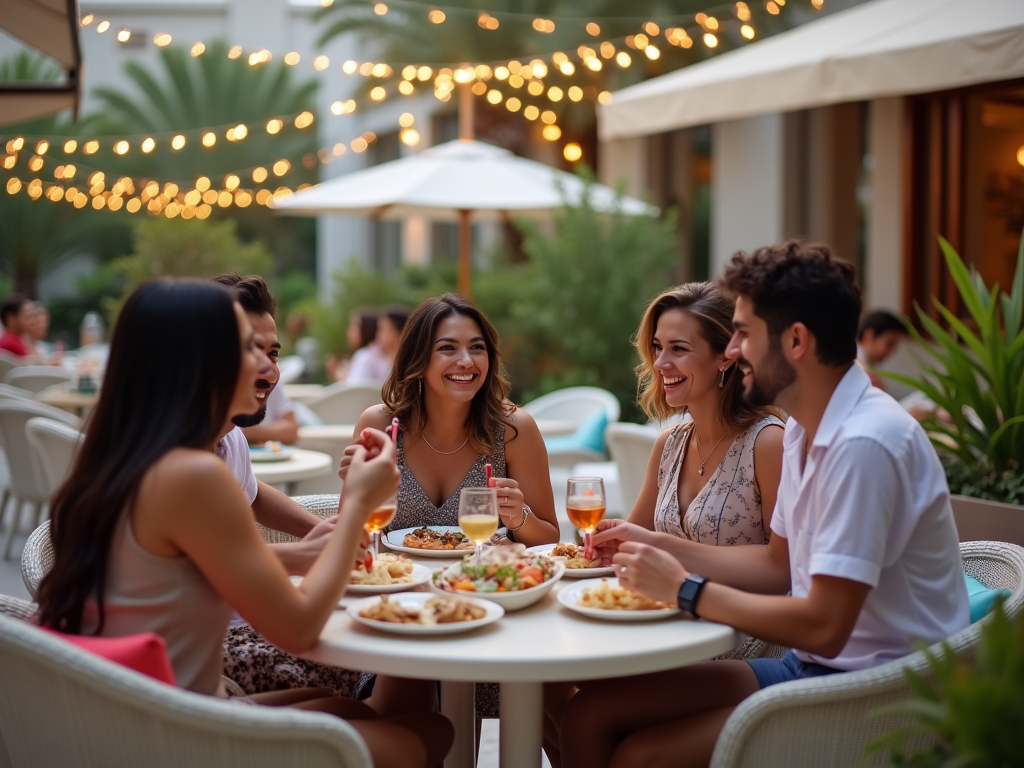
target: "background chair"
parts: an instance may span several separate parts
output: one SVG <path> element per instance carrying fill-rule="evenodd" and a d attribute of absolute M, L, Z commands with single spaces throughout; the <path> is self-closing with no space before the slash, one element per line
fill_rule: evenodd
<path fill-rule="evenodd" d="M 26 424 L 32 417 L 44 417 L 77 428 L 79 424 L 79 418 L 60 410 L 38 403 L 28 401 L 0 399 L 0 444 L 6 456 L 10 472 L 10 485 L 4 491 L 0 505 L 0 518 L 7 507 L 9 499 L 13 498 L 14 504 L 4 548 L 4 559 L 9 559 L 13 540 L 21 525 L 21 514 L 26 504 L 32 504 L 34 511 L 35 528 L 41 519 L 44 505 L 49 501 L 50 487 L 34 461 L 26 434 Z"/>
<path fill-rule="evenodd" d="M 64 481 L 70 472 L 75 454 L 84 439 L 84 435 L 75 428 L 63 422 L 41 417 L 34 417 L 26 422 L 26 436 L 38 470 L 47 486 L 51 496 Z"/>
<path fill-rule="evenodd" d="M 912 724 L 907 717 L 869 717 L 876 708 L 910 699 L 911 690 L 904 676 L 904 669 L 910 669 L 932 681 L 924 652 L 917 652 L 901 659 L 867 670 L 784 683 L 761 690 L 740 704 L 729 718 L 717 742 L 710 768 L 803 768 L 873 766 L 890 765 L 884 751 L 862 762 L 866 743 L 888 731 Z M 990 541 L 961 543 L 960 547 L 964 571 L 990 588 L 1013 590 L 1005 608 L 1010 616 L 1016 615 L 1024 604 L 1024 549 L 1015 545 Z M 983 619 L 951 637 L 947 642 L 960 657 L 971 658 L 975 651 Z M 926 748 L 932 743 L 927 735 L 917 735 L 906 741 L 907 750 Z"/>
<path fill-rule="evenodd" d="M 603 410 L 607 416 L 607 424 L 618 421 L 620 414 L 620 405 L 615 395 L 601 388 L 584 386 L 563 389 L 549 393 L 527 403 L 521 407 L 535 419 L 547 419 L 573 422 L 579 428 L 586 420 L 595 413 Z"/>
<path fill-rule="evenodd" d="M 608 425 L 605 431 L 605 441 L 612 460 L 618 466 L 618 476 L 623 506 L 627 511 L 631 511 L 638 497 L 646 472 L 651 453 L 659 433 L 656 428 L 630 423 L 613 423 Z"/>
<path fill-rule="evenodd" d="M 342 382 L 328 386 L 321 395 L 305 404 L 326 424 L 354 424 L 366 409 L 382 402 L 380 386 L 373 384 L 346 384 Z"/>
<path fill-rule="evenodd" d="M 22 360 L 6 351 L 0 351 L 0 381 L 4 378 L 8 372 L 22 365 Z"/>
<path fill-rule="evenodd" d="M 4 383 L 36 393 L 55 385 L 70 382 L 72 378 L 72 373 L 64 369 L 52 366 L 20 366 L 8 372 L 4 377 Z"/>
<path fill-rule="evenodd" d="M 108 768 L 169 768 L 186 765 L 196 768 L 219 766 L 269 768 L 284 765 L 301 765 L 305 768 L 369 768 L 372 764 L 364 743 L 353 728 L 338 717 L 288 708 L 245 706 L 177 689 L 81 650 L 25 622 L 0 615 L 0 727 L 0 765 L 9 768 L 33 768 L 37 766 L 104 766 Z"/>
<path fill-rule="evenodd" d="M 33 401 L 33 393 L 15 386 L 0 383 L 0 399 L 4 398 L 9 399 L 26 400 Z"/>
<path fill-rule="evenodd" d="M 278 363 L 279 371 L 279 383 L 283 385 L 298 381 L 304 372 L 305 368 L 305 364 L 302 358 L 297 355 L 289 355 L 279 359 Z"/>

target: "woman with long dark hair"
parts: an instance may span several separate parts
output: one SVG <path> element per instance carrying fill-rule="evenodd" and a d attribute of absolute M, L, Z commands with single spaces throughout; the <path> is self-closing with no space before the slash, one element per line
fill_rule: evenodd
<path fill-rule="evenodd" d="M 234 608 L 268 639 L 291 654 L 312 648 L 343 593 L 361 545 L 366 515 L 394 492 L 398 479 L 393 445 L 382 432 L 367 432 L 363 446 L 354 452 L 334 534 L 300 586 L 293 586 L 282 564 L 260 538 L 249 506 L 237 482 L 215 453 L 234 415 L 257 411 L 255 383 L 263 363 L 247 318 L 226 289 L 208 283 L 160 280 L 143 285 L 125 302 L 115 330 L 104 385 L 70 476 L 53 498 L 51 532 L 56 562 L 39 587 L 39 623 L 67 633 L 119 636 L 153 630 L 165 639 L 178 685 L 198 693 L 226 696 L 221 676 L 224 634 Z M 385 722 L 360 702 L 326 697 L 321 689 L 305 689 L 252 696 L 253 702 L 330 712 L 349 719 L 364 738 L 377 765 L 424 766 L 440 763 L 450 743 L 451 726 L 439 715 L 423 714 Z"/>
<path fill-rule="evenodd" d="M 510 389 L 498 349 L 498 334 L 486 317 L 472 302 L 451 293 L 423 301 L 408 319 L 400 341 L 393 369 L 383 388 L 383 403 L 364 412 L 356 426 L 357 436 L 363 428 L 384 429 L 396 417 L 402 426 L 398 446 L 398 464 L 401 474 L 397 512 L 388 530 L 425 525 L 457 525 L 460 489 L 487 486 L 485 464 L 492 464 L 501 520 L 512 540 L 529 546 L 557 542 L 558 530 L 545 445 L 533 418 L 508 400 Z M 392 686 L 393 679 L 378 679 L 371 702 L 384 713 L 414 697 L 411 691 L 417 681 L 402 681 L 400 688 Z M 346 448 L 339 473 L 344 478 L 358 444 Z M 494 701 L 488 710 L 485 700 L 496 699 L 493 689 L 477 693 L 485 712 L 494 712 Z"/>

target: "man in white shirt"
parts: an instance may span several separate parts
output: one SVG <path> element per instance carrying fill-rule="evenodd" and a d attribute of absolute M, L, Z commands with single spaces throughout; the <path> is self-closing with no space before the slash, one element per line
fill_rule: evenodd
<path fill-rule="evenodd" d="M 266 404 L 258 413 L 251 416 L 235 418 L 236 427 L 224 437 L 218 450 L 246 494 L 257 522 L 268 528 L 301 537 L 299 542 L 270 545 L 290 574 L 304 575 L 320 553 L 335 525 L 336 518 L 325 520 L 297 504 L 286 495 L 267 484 L 257 481 L 252 471 L 247 440 L 242 427 L 254 427 L 264 421 L 268 408 Z M 280 348 L 274 317 L 276 303 L 262 277 L 227 274 L 216 277 L 212 281 L 230 288 L 253 326 L 256 345 L 264 354 L 268 362 L 256 384 L 257 398 L 267 402 L 272 395 L 279 380 L 277 359 Z"/>
<path fill-rule="evenodd" d="M 719 732 L 735 705 L 762 687 L 785 681 L 871 667 L 907 655 L 917 641 L 932 643 L 950 636 L 969 624 L 969 608 L 945 477 L 934 451 L 920 426 L 892 399 L 874 387 L 855 359 L 860 298 L 852 266 L 832 258 L 826 247 L 791 242 L 735 256 L 720 280 L 723 288 L 736 296 L 733 339 L 727 352 L 743 376 L 745 399 L 756 404 L 774 404 L 790 414 L 785 437 L 782 475 L 768 546 L 711 547 L 618 521 L 605 521 L 594 538 L 603 557 L 610 556 L 622 586 L 690 611 L 694 616 L 734 626 L 745 633 L 795 649 L 784 659 L 722 660 L 661 673 L 585 685 L 567 705 L 561 723 L 562 766 L 648 765 L 699 766 L 708 763 Z"/>

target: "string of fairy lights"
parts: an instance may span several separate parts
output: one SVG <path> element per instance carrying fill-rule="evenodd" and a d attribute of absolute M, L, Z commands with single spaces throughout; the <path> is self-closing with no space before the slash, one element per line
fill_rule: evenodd
<path fill-rule="evenodd" d="M 388 2 L 367 1 L 376 16 L 386 16 L 395 6 L 407 13 L 425 11 L 428 22 L 439 26 L 454 14 L 474 14 L 482 31 L 498 30 L 503 23 L 529 20 L 535 33 L 546 36 L 565 24 L 578 26 L 595 42 L 580 44 L 575 51 L 555 51 L 547 56 L 469 64 L 364 61 L 346 60 L 338 67 L 345 76 L 372 79 L 365 96 L 376 104 L 396 96 L 410 97 L 430 86 L 436 99 L 446 103 L 459 85 L 467 87 L 473 95 L 541 125 L 540 134 L 546 141 L 557 142 L 563 135 L 555 109 L 560 102 L 611 102 L 611 94 L 588 80 L 607 67 L 630 68 L 638 55 L 654 62 L 662 56 L 661 44 L 689 50 L 698 40 L 709 50 L 717 48 L 720 37 L 731 24 L 745 42 L 757 38 L 750 2 L 734 2 L 691 15 L 660 19 L 663 23 L 635 18 L 607 20 L 638 24 L 638 33 L 599 41 L 602 31 L 599 21 L 564 17 L 539 18 L 518 12 L 481 12 L 470 9 L 421 5 L 400 0 Z M 310 185 L 274 186 L 270 182 L 293 170 L 289 159 L 226 173 L 217 189 L 208 174 L 191 181 L 111 178 L 89 163 L 99 161 L 106 150 L 121 158 L 133 152 L 179 151 L 195 141 L 206 150 L 216 149 L 222 136 L 228 144 L 242 142 L 261 129 L 269 136 L 280 136 L 289 123 L 302 132 L 316 122 L 311 111 L 249 123 L 241 122 L 190 130 L 117 137 L 16 136 L 6 141 L 2 167 L 13 172 L 21 156 L 26 154 L 25 169 L 36 175 L 46 166 L 48 150 L 60 148 L 66 159 L 54 161 L 54 182 L 12 176 L 6 181 L 7 192 L 92 208 L 204 219 L 217 207 L 268 205 Z M 301 165 L 310 170 L 351 152 L 364 152 L 377 138 L 371 131 L 345 143 L 335 143 L 304 155 Z M 276 58 L 267 48 L 247 52 L 238 44 L 227 48 L 228 59 L 244 58 L 249 67 L 262 67 Z M 421 138 L 408 111 L 399 118 L 399 140 L 414 147 Z M 112 22 L 90 13 L 81 19 L 81 25 L 103 35 L 112 28 Z M 351 115 L 358 107 L 356 98 L 334 101 L 329 108 L 334 116 Z M 572 163 L 582 159 L 581 145 L 571 141 L 563 146 L 563 156 Z M 311 67 L 320 74 L 333 66 L 327 54 L 310 57 Z M 207 55 L 211 46 L 200 40 L 188 47 L 192 58 Z M 770 15 L 779 15 L 787 0 L 761 0 Z M 305 59 L 292 50 L 280 57 L 286 66 L 296 67 Z M 169 33 L 155 33 L 153 43 L 161 49 L 175 42 Z M 136 33 L 123 26 L 112 37 L 126 45 Z M 822 9 L 825 0 L 811 0 L 816 9 Z M 553 73 L 559 76 L 558 82 L 545 82 Z M 334 0 L 320 0 L 324 7 Z"/>

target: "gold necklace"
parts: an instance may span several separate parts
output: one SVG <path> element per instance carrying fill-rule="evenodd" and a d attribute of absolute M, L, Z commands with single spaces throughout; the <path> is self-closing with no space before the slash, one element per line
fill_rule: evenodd
<path fill-rule="evenodd" d="M 700 462 L 700 466 L 698 472 L 699 476 L 703 476 L 704 472 L 705 463 L 707 459 L 701 455 L 699 432 L 698 432 L 695 423 L 693 429 L 696 440 L 696 448 Z M 707 458 L 710 458 L 714 451 L 718 446 L 730 433 L 727 433 L 722 436 L 709 453 Z"/>
<path fill-rule="evenodd" d="M 466 439 L 458 448 L 452 451 L 442 451 L 434 447 L 427 439 L 424 432 L 420 432 L 420 436 L 426 445 L 435 452 L 441 455 L 452 455 L 460 451 L 468 444 L 469 436 Z"/>

